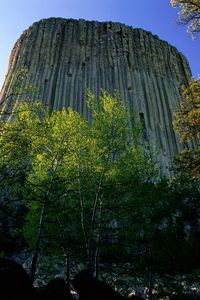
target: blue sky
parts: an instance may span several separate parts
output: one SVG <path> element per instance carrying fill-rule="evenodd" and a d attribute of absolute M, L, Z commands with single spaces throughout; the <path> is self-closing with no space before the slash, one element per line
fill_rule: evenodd
<path fill-rule="evenodd" d="M 185 55 L 189 61 L 195 79 L 200 72 L 200 61 L 199 56 L 200 36 L 197 40 L 192 40 L 189 34 L 186 33 L 186 28 L 176 24 L 177 14 L 177 10 L 172 8 L 170 4 L 170 0 L 0 0 L 0 86 L 1 86 L 7 71 L 9 56 L 15 42 L 24 30 L 28 28 L 32 23 L 43 18 L 54 17 L 72 18 L 77 19 L 81 18 L 90 20 L 107 21 L 114 21 L 121 22 L 136 28 L 143 28 L 157 35 L 162 39 L 177 47 L 179 51 Z"/>

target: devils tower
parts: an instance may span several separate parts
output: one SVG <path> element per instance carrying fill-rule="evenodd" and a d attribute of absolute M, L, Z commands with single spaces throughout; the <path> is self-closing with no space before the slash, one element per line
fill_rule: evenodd
<path fill-rule="evenodd" d="M 9 93 L 11 75 L 22 65 L 28 68 L 26 83 L 31 83 L 38 89 L 41 101 L 58 109 L 70 106 L 88 118 L 90 118 L 86 103 L 87 92 L 89 88 L 97 97 L 103 88 L 111 93 L 117 89 L 120 93 L 122 98 L 131 111 L 137 111 L 138 115 L 146 130 L 149 141 L 158 146 L 162 168 L 166 170 L 171 166 L 172 160 L 182 147 L 172 127 L 173 112 L 178 110 L 180 98 L 181 85 L 188 83 L 191 73 L 187 60 L 176 48 L 161 40 L 156 36 L 142 29 L 134 29 L 119 23 L 90 21 L 56 18 L 49 18 L 35 23 L 22 34 L 11 53 L 8 71 L 1 93 L 1 98 L 5 98 Z M 6 106 L 10 106 L 11 102 L 7 101 Z"/>

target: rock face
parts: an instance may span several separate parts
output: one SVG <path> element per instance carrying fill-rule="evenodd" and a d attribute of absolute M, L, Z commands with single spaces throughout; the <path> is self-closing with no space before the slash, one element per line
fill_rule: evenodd
<path fill-rule="evenodd" d="M 141 29 L 136 29 L 117 23 L 107 22 L 103 23 L 92 21 L 52 18 L 34 23 L 29 29 L 25 31 L 16 43 L 10 58 L 8 73 L 1 92 L 1 98 L 9 94 L 10 84 L 9 79 L 14 71 L 23 65 L 28 67 L 27 81 L 35 85 L 39 90 L 41 101 L 45 104 L 53 106 L 57 109 L 70 106 L 82 113 L 85 117 L 90 118 L 86 103 L 87 90 L 89 89 L 98 97 L 102 88 L 110 92 L 117 90 L 131 111 L 136 110 L 142 122 L 146 129 L 149 140 L 157 145 L 160 150 L 161 165 L 166 175 L 173 158 L 182 147 L 175 134 L 172 127 L 173 112 L 178 110 L 181 84 L 187 84 L 191 74 L 188 63 L 184 56 L 166 42 L 148 32 Z M 8 100 L 6 105 L 11 105 Z"/>

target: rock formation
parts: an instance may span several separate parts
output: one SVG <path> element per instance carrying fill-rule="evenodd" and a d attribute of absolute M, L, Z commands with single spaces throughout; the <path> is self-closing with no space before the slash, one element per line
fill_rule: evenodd
<path fill-rule="evenodd" d="M 191 74 L 188 63 L 184 56 L 173 47 L 166 42 L 161 40 L 156 36 L 142 29 L 134 29 L 119 23 L 78 20 L 55 18 L 50 18 L 34 23 L 29 29 L 24 32 L 15 45 L 10 58 L 8 73 L 1 92 L 1 98 L 9 94 L 11 75 L 21 66 L 28 66 L 27 82 L 34 84 L 39 90 L 41 101 L 45 104 L 53 106 L 57 109 L 70 106 L 77 110 L 89 119 L 90 115 L 86 104 L 87 90 L 89 89 L 98 97 L 102 88 L 110 92 L 118 89 L 122 98 L 131 110 L 136 110 L 147 131 L 147 135 L 150 141 L 157 145 L 160 151 L 161 164 L 166 175 L 174 156 L 179 152 L 182 147 L 172 128 L 173 112 L 178 110 L 181 85 L 187 84 Z M 6 106 L 12 105 L 7 101 Z"/>

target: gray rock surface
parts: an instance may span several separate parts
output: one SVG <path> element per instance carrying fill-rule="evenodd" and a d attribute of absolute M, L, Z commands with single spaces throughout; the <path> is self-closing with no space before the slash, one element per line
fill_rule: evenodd
<path fill-rule="evenodd" d="M 186 59 L 176 48 L 161 40 L 156 36 L 142 29 L 134 29 L 119 23 L 89 21 L 57 18 L 50 18 L 34 23 L 29 29 L 25 31 L 16 43 L 10 57 L 8 73 L 1 92 L 1 98 L 9 94 L 10 84 L 9 79 L 14 71 L 24 64 L 28 69 L 27 82 L 34 84 L 39 90 L 41 100 L 44 104 L 51 105 L 58 109 L 70 106 L 77 110 L 90 120 L 91 117 L 86 105 L 86 96 L 89 88 L 97 97 L 103 88 L 109 91 L 119 90 L 121 96 L 131 111 L 136 110 L 146 128 L 149 140 L 159 147 L 161 164 L 164 174 L 167 174 L 173 158 L 182 148 L 172 127 L 173 112 L 178 110 L 180 96 L 181 84 L 187 84 L 191 76 L 190 68 Z M 8 100 L 6 106 L 11 105 Z"/>

